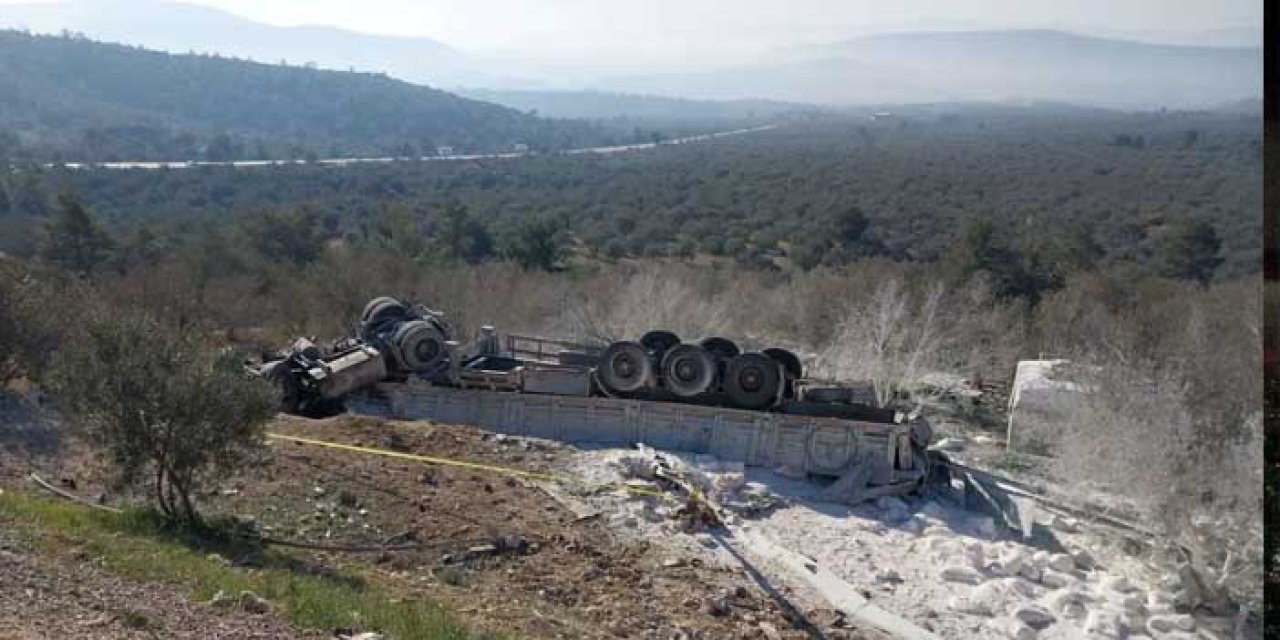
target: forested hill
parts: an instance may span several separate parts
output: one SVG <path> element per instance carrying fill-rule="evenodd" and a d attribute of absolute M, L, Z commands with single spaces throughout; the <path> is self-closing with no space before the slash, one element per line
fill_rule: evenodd
<path fill-rule="evenodd" d="M 37 160 L 246 159 L 340 155 L 390 155 L 433 153 L 437 146 L 450 146 L 457 152 L 504 150 L 520 142 L 535 150 L 626 141 L 607 139 L 600 128 L 583 123 L 539 118 L 508 108 L 396 80 L 377 74 L 340 72 L 260 63 L 203 55 L 175 55 L 72 37 L 35 36 L 15 31 L 0 31 L 0 157 Z"/>

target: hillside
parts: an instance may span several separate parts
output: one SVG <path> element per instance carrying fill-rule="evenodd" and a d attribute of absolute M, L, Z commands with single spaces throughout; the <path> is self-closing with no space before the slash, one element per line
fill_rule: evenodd
<path fill-rule="evenodd" d="M 422 37 L 400 37 L 365 34 L 327 26 L 278 26 L 257 22 L 213 7 L 162 0 L 71 0 L 59 2 L 0 4 L 0 26 L 53 35 L 68 29 L 96 40 L 142 46 L 173 53 L 213 53 L 271 63 L 286 60 L 293 65 L 311 63 L 321 68 L 381 72 L 406 81 L 444 87 L 475 80 L 479 72 L 466 55 L 438 41 Z"/>
<path fill-rule="evenodd" d="M 889 103 L 967 100 L 1047 100 L 1128 109 L 1201 107 L 1226 101 L 1261 96 L 1262 48 L 1161 45 L 1093 37 L 1053 30 L 1010 30 L 1000 31 L 898 33 L 874 35 L 829 45 L 810 47 L 768 65 L 673 75 L 621 78 L 602 84 L 602 89 L 658 93 L 713 99 L 749 97 L 829 103 Z"/>
<path fill-rule="evenodd" d="M 224 222 L 241 214 L 256 218 L 263 209 L 312 208 L 325 222 L 325 232 L 358 241 L 387 223 L 386 216 L 412 215 L 421 219 L 418 241 L 430 234 L 432 212 L 458 202 L 495 234 L 518 228 L 529 218 L 551 218 L 579 240 L 583 249 L 607 259 L 716 255 L 750 264 L 839 265 L 871 257 L 927 262 L 944 258 L 967 225 L 986 219 L 1013 242 L 1054 241 L 1083 234 L 1108 264 L 1155 265 L 1163 234 L 1175 223 L 1207 219 L 1222 239 L 1223 275 L 1257 272 L 1260 253 L 1261 131 L 1255 116 L 1206 113 L 1137 114 L 982 106 L 935 105 L 927 109 L 894 109 L 891 118 L 816 117 L 748 135 L 611 156 L 553 155 L 509 161 L 406 163 L 335 170 L 308 166 L 253 170 L 44 172 L 0 181 L 0 199 L 11 202 L 10 233 L 0 248 L 20 255 L 33 244 L 19 232 L 21 220 L 41 220 L 61 191 L 76 193 L 114 228 L 124 232 L 142 220 L 183 231 L 202 221 Z"/>
<path fill-rule="evenodd" d="M 784 114 L 812 112 L 817 109 L 811 105 L 767 100 L 743 100 L 721 101 L 695 100 L 648 95 L 594 91 L 549 91 L 490 89 L 459 89 L 458 94 L 471 98 L 503 105 L 523 111 L 534 111 L 544 117 L 604 120 L 604 119 L 625 120 L 640 123 L 663 124 L 731 122 L 738 126 L 754 122 L 765 122 Z"/>
<path fill-rule="evenodd" d="M 432 153 L 437 146 L 451 146 L 457 152 L 501 150 L 521 142 L 535 149 L 552 149 L 607 141 L 597 129 L 584 124 L 540 119 L 514 110 L 373 74 L 330 71 L 260 63 L 203 55 L 175 55 L 78 38 L 35 36 L 13 31 L 0 31 L 0 85 L 11 89 L 0 92 L 0 155 L 12 158 L 86 160 L 280 158 L 313 155 L 403 155 Z"/>

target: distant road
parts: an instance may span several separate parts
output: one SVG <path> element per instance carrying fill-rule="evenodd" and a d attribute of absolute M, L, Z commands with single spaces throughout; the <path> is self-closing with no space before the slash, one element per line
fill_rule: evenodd
<path fill-rule="evenodd" d="M 686 144 L 758 132 L 777 128 L 776 123 L 755 127 L 682 137 L 664 141 L 624 145 L 580 148 L 542 154 L 530 152 L 512 152 L 481 154 L 466 154 L 408 157 L 330 158 L 311 161 L 305 160 L 255 160 L 220 162 L 198 161 L 148 161 L 81 163 L 46 163 L 45 168 L 90 169 L 94 168 L 111 169 L 183 169 L 201 167 L 233 167 L 242 168 L 313 164 L 342 167 L 347 165 L 421 161 L 443 162 L 494 159 L 512 159 L 545 155 L 615 154 L 656 148 L 662 146 Z"/>

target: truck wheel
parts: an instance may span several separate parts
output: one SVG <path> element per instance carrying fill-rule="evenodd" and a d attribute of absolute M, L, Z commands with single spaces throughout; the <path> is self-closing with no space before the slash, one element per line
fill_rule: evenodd
<path fill-rule="evenodd" d="M 630 393 L 641 389 L 649 385 L 653 377 L 653 365 L 644 347 L 638 343 L 626 341 L 612 343 L 601 357 L 597 373 L 601 383 L 611 393 Z"/>
<path fill-rule="evenodd" d="M 687 398 L 699 395 L 711 389 L 714 385 L 717 373 L 716 360 L 702 347 L 691 344 L 680 344 L 668 350 L 662 360 L 661 366 L 663 385 L 678 396 Z"/>
<path fill-rule="evenodd" d="M 803 390 L 803 400 L 814 402 L 832 404 L 848 404 L 852 402 L 853 396 L 852 390 L 846 387 L 832 386 L 823 387 L 819 386 L 806 386 Z"/>
<path fill-rule="evenodd" d="M 367 303 L 362 312 L 359 321 L 364 322 L 368 321 L 375 311 L 389 304 L 396 305 L 403 307 L 405 306 L 396 299 L 388 296 L 381 296 L 374 299 Z"/>
<path fill-rule="evenodd" d="M 702 339 L 698 344 L 715 358 L 720 359 L 727 360 L 735 357 L 741 353 L 739 347 L 732 341 L 726 338 L 720 337 L 708 337 Z"/>
<path fill-rule="evenodd" d="M 275 389 L 278 402 L 279 411 L 292 414 L 297 414 L 301 401 L 301 393 L 300 384 L 285 362 L 281 361 L 271 367 L 265 378 Z"/>
<path fill-rule="evenodd" d="M 799 357 L 789 350 L 778 348 L 768 348 L 761 351 L 763 354 L 777 362 L 782 366 L 785 375 L 783 392 L 785 397 L 791 398 L 795 396 L 794 381 L 802 377 L 802 365 Z"/>
<path fill-rule="evenodd" d="M 760 353 L 749 352 L 737 356 L 730 360 L 727 367 L 724 387 L 734 405 L 746 409 L 758 410 L 770 407 L 777 401 L 783 378 L 782 367 L 774 360 Z"/>
<path fill-rule="evenodd" d="M 649 352 L 655 363 L 661 362 L 666 352 L 680 344 L 680 340 L 678 336 L 672 332 L 664 330 L 653 330 L 644 334 L 640 339 L 639 343 Z"/>
<path fill-rule="evenodd" d="M 762 350 L 763 354 L 782 365 L 786 374 L 792 379 L 798 379 L 802 378 L 802 365 L 798 356 L 794 353 L 786 349 L 778 348 L 769 348 Z"/>
<path fill-rule="evenodd" d="M 448 357 L 444 337 L 433 323 L 422 320 L 411 320 L 400 325 L 393 335 L 391 341 L 399 363 L 405 371 L 420 372 L 427 371 L 440 365 Z"/>
<path fill-rule="evenodd" d="M 362 315 L 361 330 L 361 337 L 367 341 L 371 342 L 375 341 L 376 334 L 382 331 L 385 325 L 391 322 L 406 320 L 409 316 L 409 309 L 404 303 L 390 298 L 379 298 L 368 305 Z"/>

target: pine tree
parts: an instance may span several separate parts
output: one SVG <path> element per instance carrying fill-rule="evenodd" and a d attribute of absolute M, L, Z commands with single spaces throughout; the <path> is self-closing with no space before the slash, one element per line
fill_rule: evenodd
<path fill-rule="evenodd" d="M 58 199 L 58 205 L 54 218 L 46 228 L 46 236 L 41 251 L 42 257 L 48 262 L 74 273 L 83 275 L 91 272 L 109 258 L 114 244 L 110 236 L 79 201 L 69 194 L 61 194 Z"/>

